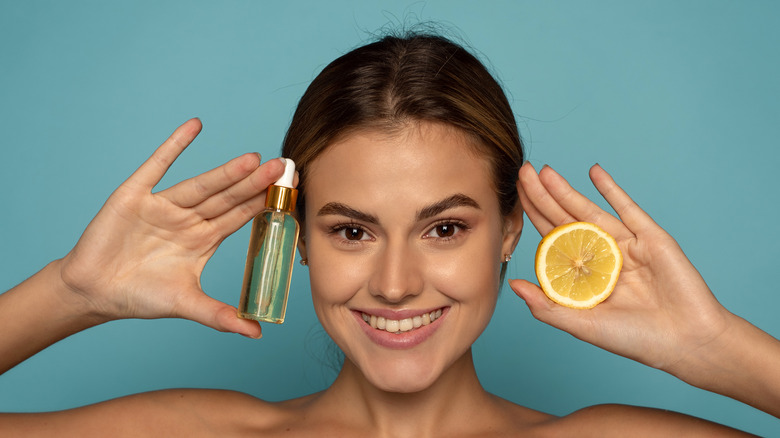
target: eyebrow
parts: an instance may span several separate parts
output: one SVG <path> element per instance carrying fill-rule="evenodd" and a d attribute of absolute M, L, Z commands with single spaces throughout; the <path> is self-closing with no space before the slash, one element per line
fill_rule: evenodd
<path fill-rule="evenodd" d="M 481 210 L 481 208 L 477 202 L 472 198 L 464 194 L 458 193 L 436 202 L 419 210 L 417 214 L 417 220 L 424 220 L 435 216 L 447 210 L 459 207 L 469 207 Z"/>
<path fill-rule="evenodd" d="M 353 219 L 369 223 L 377 224 L 379 223 L 376 217 L 367 213 L 365 213 L 350 207 L 342 203 L 334 202 L 330 202 L 326 204 L 317 212 L 317 216 L 338 215 L 344 216 Z"/>
<path fill-rule="evenodd" d="M 458 193 L 450 196 L 425 207 L 418 211 L 416 215 L 416 220 L 418 221 L 430 218 L 450 209 L 461 207 L 467 207 L 481 210 L 479 204 L 472 198 L 466 195 Z M 316 216 L 339 215 L 364 222 L 378 224 L 378 219 L 373 215 L 357 210 L 342 203 L 336 202 L 330 202 L 321 207 Z"/>

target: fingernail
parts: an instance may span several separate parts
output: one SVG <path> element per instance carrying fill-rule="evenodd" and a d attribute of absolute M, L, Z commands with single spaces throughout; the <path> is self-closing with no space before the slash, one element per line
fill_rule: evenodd
<path fill-rule="evenodd" d="M 557 175 L 558 174 L 556 170 L 554 169 L 549 165 L 545 164 L 543 167 L 543 169 L 546 168 L 553 172 L 553 173 Z"/>

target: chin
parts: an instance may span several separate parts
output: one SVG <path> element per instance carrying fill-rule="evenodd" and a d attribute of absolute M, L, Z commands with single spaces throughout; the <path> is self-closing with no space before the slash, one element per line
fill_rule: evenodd
<path fill-rule="evenodd" d="M 428 348 L 423 351 L 417 351 L 412 354 L 404 355 L 398 351 L 388 355 L 380 354 L 369 358 L 365 357 L 360 358 L 354 363 L 366 380 L 378 389 L 386 392 L 408 394 L 420 392 L 432 387 L 453 365 L 462 355 L 456 355 L 452 361 L 445 360 L 433 349 Z"/>
<path fill-rule="evenodd" d="M 372 385 L 381 390 L 386 392 L 410 394 L 426 390 L 434 384 L 442 373 L 431 370 L 411 370 L 407 367 L 394 367 L 393 369 L 373 370 L 363 371 L 365 377 Z"/>

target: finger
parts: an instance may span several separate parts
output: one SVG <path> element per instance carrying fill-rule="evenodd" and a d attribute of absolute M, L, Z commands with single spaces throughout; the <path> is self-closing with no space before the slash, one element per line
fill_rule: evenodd
<path fill-rule="evenodd" d="M 237 333 L 252 338 L 259 338 L 263 335 L 259 324 L 255 321 L 239 318 L 235 308 L 212 298 L 198 291 L 197 298 L 188 297 L 187 301 L 178 309 L 177 315 L 178 317 L 191 320 L 220 331 L 225 332 Z"/>
<path fill-rule="evenodd" d="M 509 285 L 516 294 L 523 299 L 534 317 L 538 320 L 559 329 L 572 333 L 572 331 L 583 324 L 582 311 L 568 308 L 557 304 L 550 300 L 538 286 L 526 280 L 519 279 L 509 280 Z"/>
<path fill-rule="evenodd" d="M 195 177 L 186 180 L 158 193 L 168 199 L 176 205 L 183 208 L 188 208 L 200 204 L 215 194 L 224 190 L 246 177 L 260 165 L 260 155 L 250 153 L 233 159 L 220 166 Z"/>
<path fill-rule="evenodd" d="M 266 188 L 280 178 L 284 170 L 284 165 L 281 160 L 272 160 L 256 168 L 250 173 L 246 175 L 241 179 L 234 182 L 215 194 L 194 207 L 195 211 L 203 218 L 210 219 L 215 218 L 229 211 L 248 200 L 253 198 L 264 192 Z"/>
<path fill-rule="evenodd" d="M 525 301 L 535 318 L 538 313 L 546 312 L 556 304 L 546 297 L 541 289 L 536 285 L 526 280 L 519 279 L 509 280 L 509 284 L 514 293 Z"/>
<path fill-rule="evenodd" d="M 547 167 L 546 165 L 538 175 L 531 165 L 527 163 L 524 164 L 519 173 L 519 179 L 526 201 L 523 205 L 527 212 L 530 211 L 533 213 L 529 217 L 536 227 L 540 234 L 545 235 L 556 226 L 566 223 L 573 222 L 577 220 L 563 208 L 559 204 L 552 196 L 541 180 L 542 174 L 546 172 Z"/>
<path fill-rule="evenodd" d="M 532 166 L 526 163 L 521 168 L 517 184 L 518 196 L 523 210 L 540 235 L 545 235 L 554 227 L 538 210 L 534 204 L 530 200 L 524 190 L 523 186 L 520 181 L 524 172 L 532 173 L 532 177 L 536 177 L 536 173 Z"/>
<path fill-rule="evenodd" d="M 550 167 L 545 167 L 540 173 L 539 178 L 558 207 L 566 211 L 567 215 L 575 221 L 583 221 L 596 224 L 616 238 L 630 238 L 634 236 L 621 221 L 605 211 L 593 202 L 573 188 L 564 178 Z M 555 223 L 561 225 L 572 220 Z"/>
<path fill-rule="evenodd" d="M 177 128 L 165 142 L 128 178 L 127 182 L 141 187 L 150 190 L 160 181 L 175 160 L 183 151 L 197 136 L 202 129 L 202 125 L 199 119 L 195 118 L 189 120 Z"/>
<path fill-rule="evenodd" d="M 265 208 L 265 192 L 247 200 L 221 215 L 210 220 L 210 223 L 216 228 L 219 235 L 224 238 L 236 231 L 251 220 Z"/>
<path fill-rule="evenodd" d="M 638 234 L 658 226 L 651 217 L 643 210 L 633 200 L 614 180 L 600 165 L 596 164 L 590 170 L 590 177 L 594 185 L 607 202 L 609 203 L 624 223 L 633 233 Z"/>

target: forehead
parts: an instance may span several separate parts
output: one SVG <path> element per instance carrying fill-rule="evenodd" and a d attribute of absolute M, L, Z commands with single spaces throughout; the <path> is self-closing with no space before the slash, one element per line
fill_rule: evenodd
<path fill-rule="evenodd" d="M 458 193 L 481 199 L 479 204 L 488 208 L 497 207 L 497 198 L 492 184 L 491 173 L 488 161 L 480 155 L 473 139 L 456 128 L 441 124 L 423 122 L 414 124 L 391 134 L 377 130 L 363 130 L 354 132 L 336 141 L 311 163 L 307 173 L 306 190 L 307 208 L 319 208 L 323 203 L 335 201 L 359 204 L 368 207 L 380 203 L 391 203 L 422 204 Z"/>

